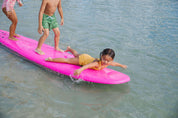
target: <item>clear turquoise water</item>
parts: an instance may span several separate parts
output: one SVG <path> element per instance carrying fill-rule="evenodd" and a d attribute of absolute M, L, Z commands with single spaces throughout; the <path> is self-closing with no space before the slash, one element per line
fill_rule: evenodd
<path fill-rule="evenodd" d="M 128 83 L 117 85 L 105 85 L 83 82 L 74 82 L 68 77 L 62 75 L 58 75 L 42 68 L 20 57 L 15 55 L 9 50 L 1 45 L 0 46 L 0 118 L 76 118 L 178 118 L 178 83 L 177 64 L 178 20 L 178 0 L 101 0 L 62 0 L 62 4 L 64 16 L 64 26 L 60 27 L 61 35 L 60 46 L 63 50 L 69 45 L 81 53 L 87 53 L 97 58 L 100 52 L 103 48 L 110 47 L 114 49 L 116 53 L 115 61 L 128 65 L 128 69 L 124 70 L 116 67 L 109 67 L 129 75 L 132 80 Z M 38 14 L 42 0 L 24 0 L 24 7 L 15 7 L 19 21 L 17 29 L 17 33 L 33 39 L 38 40 L 40 36 L 37 31 L 38 25 Z M 0 29 L 7 30 L 10 22 L 1 11 L 0 14 Z M 54 35 L 52 31 L 45 43 L 54 46 L 53 39 Z M 59 14 L 56 11 L 56 15 L 60 22 Z M 0 6 L 3 4 L 0 0 Z"/>

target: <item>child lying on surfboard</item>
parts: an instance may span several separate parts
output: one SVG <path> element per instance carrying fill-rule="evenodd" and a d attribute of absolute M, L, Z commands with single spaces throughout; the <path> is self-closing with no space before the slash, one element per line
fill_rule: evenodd
<path fill-rule="evenodd" d="M 114 57 L 115 57 L 115 53 L 112 49 L 108 48 L 104 49 L 100 54 L 100 59 L 98 59 L 94 58 L 87 54 L 78 54 L 78 52 L 77 51 L 73 49 L 68 46 L 66 51 L 64 52 L 71 52 L 74 56 L 74 58 L 55 58 L 47 57 L 49 58 L 45 59 L 45 61 L 54 62 L 65 63 L 77 65 L 83 66 L 82 67 L 76 70 L 75 69 L 74 75 L 80 75 L 80 73 L 84 70 L 88 69 L 88 68 L 92 69 L 99 70 L 103 69 L 110 65 L 113 66 L 118 66 L 123 68 L 125 69 L 128 67 L 125 65 L 123 65 L 119 63 L 113 61 Z"/>

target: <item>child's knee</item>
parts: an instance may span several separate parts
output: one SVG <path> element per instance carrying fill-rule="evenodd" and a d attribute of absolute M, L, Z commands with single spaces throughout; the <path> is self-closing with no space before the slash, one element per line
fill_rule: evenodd
<path fill-rule="evenodd" d="M 59 37 L 60 35 L 60 31 L 58 30 L 56 31 L 55 32 L 55 37 Z"/>
<path fill-rule="evenodd" d="M 14 19 L 13 21 L 12 19 L 12 24 L 17 25 L 18 21 L 18 19 Z"/>
<path fill-rule="evenodd" d="M 43 36 L 48 37 L 49 36 L 49 32 L 45 31 L 43 35 Z"/>

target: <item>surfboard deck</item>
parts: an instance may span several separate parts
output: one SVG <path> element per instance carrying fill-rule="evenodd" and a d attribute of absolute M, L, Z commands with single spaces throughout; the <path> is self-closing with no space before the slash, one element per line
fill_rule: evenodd
<path fill-rule="evenodd" d="M 130 81 L 130 77 L 127 75 L 123 73 L 107 68 L 97 71 L 99 70 L 88 69 L 83 71 L 78 77 L 73 75 L 74 71 L 75 70 L 80 68 L 80 66 L 69 64 L 62 63 L 46 62 L 45 59 L 49 57 L 56 58 L 69 58 L 73 57 L 73 55 L 69 53 L 65 52 L 61 52 L 57 51 L 54 50 L 54 47 L 48 46 L 50 45 L 43 44 L 42 49 L 45 53 L 45 55 L 39 55 L 33 50 L 35 50 L 38 43 L 38 41 L 19 35 L 21 37 L 15 37 L 20 40 L 16 41 L 13 41 L 8 39 L 9 33 L 8 31 L 0 30 L 0 43 L 8 48 L 13 51 L 20 55 L 26 59 L 44 67 L 56 72 L 62 74 L 73 77 L 73 78 L 77 79 L 81 79 L 85 81 L 103 84 L 120 84 L 125 83 Z"/>

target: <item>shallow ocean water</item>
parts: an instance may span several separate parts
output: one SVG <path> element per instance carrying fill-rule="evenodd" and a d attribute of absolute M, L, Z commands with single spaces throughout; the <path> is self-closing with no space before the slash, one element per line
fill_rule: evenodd
<path fill-rule="evenodd" d="M 60 27 L 61 34 L 60 39 L 60 46 L 63 50 L 69 45 L 81 53 L 88 53 L 94 57 L 98 57 L 100 52 L 107 47 L 113 48 L 116 53 L 115 61 L 127 65 L 128 69 L 125 70 L 117 67 L 108 67 L 124 73 L 130 76 L 131 81 L 127 83 L 118 85 L 108 85 L 98 84 L 80 81 L 78 82 L 72 81 L 69 77 L 54 73 L 16 55 L 0 44 L 0 118 L 32 118 L 36 117 L 41 118 L 178 118 L 178 88 L 177 59 L 178 19 L 178 0 L 148 0 L 132 0 L 109 0 L 62 0 L 62 4 L 64 17 L 64 25 Z M 18 24 L 16 32 L 22 35 L 33 39 L 38 40 L 40 36 L 37 31 L 38 27 L 38 14 L 42 0 L 24 0 L 24 7 L 14 6 L 18 17 Z M 0 29 L 8 30 L 10 22 L 0 10 Z M 45 43 L 54 46 L 53 36 L 55 35 L 51 31 L 49 36 Z M 56 10 L 56 15 L 60 24 L 60 17 Z M 0 0 L 0 6 L 3 4 Z"/>

